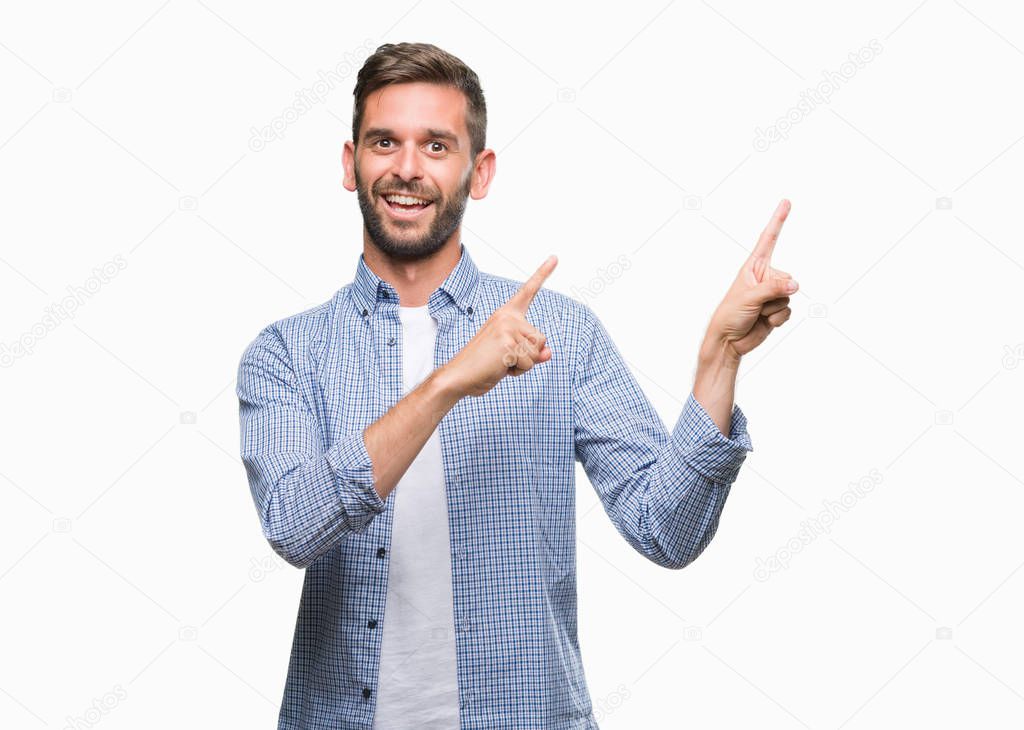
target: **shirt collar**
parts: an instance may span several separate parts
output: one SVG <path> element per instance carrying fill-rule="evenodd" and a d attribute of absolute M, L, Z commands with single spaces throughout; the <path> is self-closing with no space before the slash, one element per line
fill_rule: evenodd
<path fill-rule="evenodd" d="M 428 300 L 429 312 L 433 315 L 450 304 L 455 304 L 459 311 L 471 315 L 480 277 L 480 273 L 466 246 L 460 242 L 460 258 L 456 265 L 443 282 L 431 295 Z M 367 317 L 373 314 L 378 304 L 385 302 L 398 303 L 399 299 L 397 291 L 391 284 L 377 276 L 366 263 L 364 253 L 359 256 L 352 288 L 352 301 L 359 315 Z"/>

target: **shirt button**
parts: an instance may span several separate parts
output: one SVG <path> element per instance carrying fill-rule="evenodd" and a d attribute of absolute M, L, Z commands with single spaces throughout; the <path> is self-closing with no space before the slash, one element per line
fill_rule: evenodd
<path fill-rule="evenodd" d="M 472 315 L 474 311 L 472 306 L 468 306 L 466 312 L 467 310 L 467 314 Z"/>
<path fill-rule="evenodd" d="M 389 298 L 389 294 L 386 290 L 382 290 L 381 295 L 383 299 L 387 299 Z"/>
<path fill-rule="evenodd" d="M 396 341 L 396 338 L 394 337 L 390 337 L 387 344 L 390 346 L 394 345 Z"/>
<path fill-rule="evenodd" d="M 384 558 L 386 554 L 386 549 L 383 547 L 379 547 L 376 553 L 377 557 L 380 558 Z"/>
<path fill-rule="evenodd" d="M 371 695 L 371 690 L 368 688 L 363 688 L 362 692 L 362 696 L 365 698 L 369 698 Z"/>
<path fill-rule="evenodd" d="M 377 625 L 377 621 L 374 619 L 370 619 L 367 623 L 367 627 L 370 629 L 374 629 Z"/>
<path fill-rule="evenodd" d="M 362 311 L 362 316 L 365 317 L 368 315 L 368 310 L 364 308 Z"/>

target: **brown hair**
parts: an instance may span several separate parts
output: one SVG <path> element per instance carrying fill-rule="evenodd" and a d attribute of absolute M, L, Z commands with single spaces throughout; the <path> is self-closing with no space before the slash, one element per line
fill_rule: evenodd
<path fill-rule="evenodd" d="M 353 142 L 357 144 L 367 96 L 379 89 L 392 83 L 425 82 L 453 87 L 462 91 L 467 100 L 466 124 L 471 140 L 471 150 L 473 158 L 485 147 L 486 131 L 486 108 L 484 96 L 477 74 L 458 58 L 434 45 L 425 43 L 382 44 L 366 60 L 358 73 L 354 90 L 353 123 Z"/>

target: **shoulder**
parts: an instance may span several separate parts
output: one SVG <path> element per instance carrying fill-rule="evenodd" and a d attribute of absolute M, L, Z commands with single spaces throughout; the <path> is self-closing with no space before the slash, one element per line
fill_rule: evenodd
<path fill-rule="evenodd" d="M 268 356 L 289 364 L 319 352 L 326 341 L 336 314 L 337 308 L 347 297 L 350 284 L 341 288 L 328 300 L 310 308 L 267 323 L 246 346 L 242 356 L 242 362 Z"/>
<path fill-rule="evenodd" d="M 531 304 L 526 316 L 538 327 L 542 324 L 558 324 L 575 332 L 588 325 L 589 320 L 594 316 L 589 306 L 583 302 L 561 292 L 541 286 Z M 505 303 L 521 288 L 526 281 L 487 273 L 482 273 L 480 282 L 481 292 L 480 298 L 489 313 Z"/>

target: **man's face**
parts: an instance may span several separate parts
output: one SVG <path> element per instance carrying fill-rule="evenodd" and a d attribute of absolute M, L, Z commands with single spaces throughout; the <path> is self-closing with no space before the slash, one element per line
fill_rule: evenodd
<path fill-rule="evenodd" d="M 441 248 L 459 228 L 474 181 L 474 166 L 465 119 L 467 100 L 460 90 L 428 83 L 404 83 L 387 86 L 367 96 L 358 142 L 351 152 L 346 145 L 346 187 L 356 190 L 365 226 L 371 240 L 384 253 L 394 258 L 413 260 L 430 256 Z"/>

